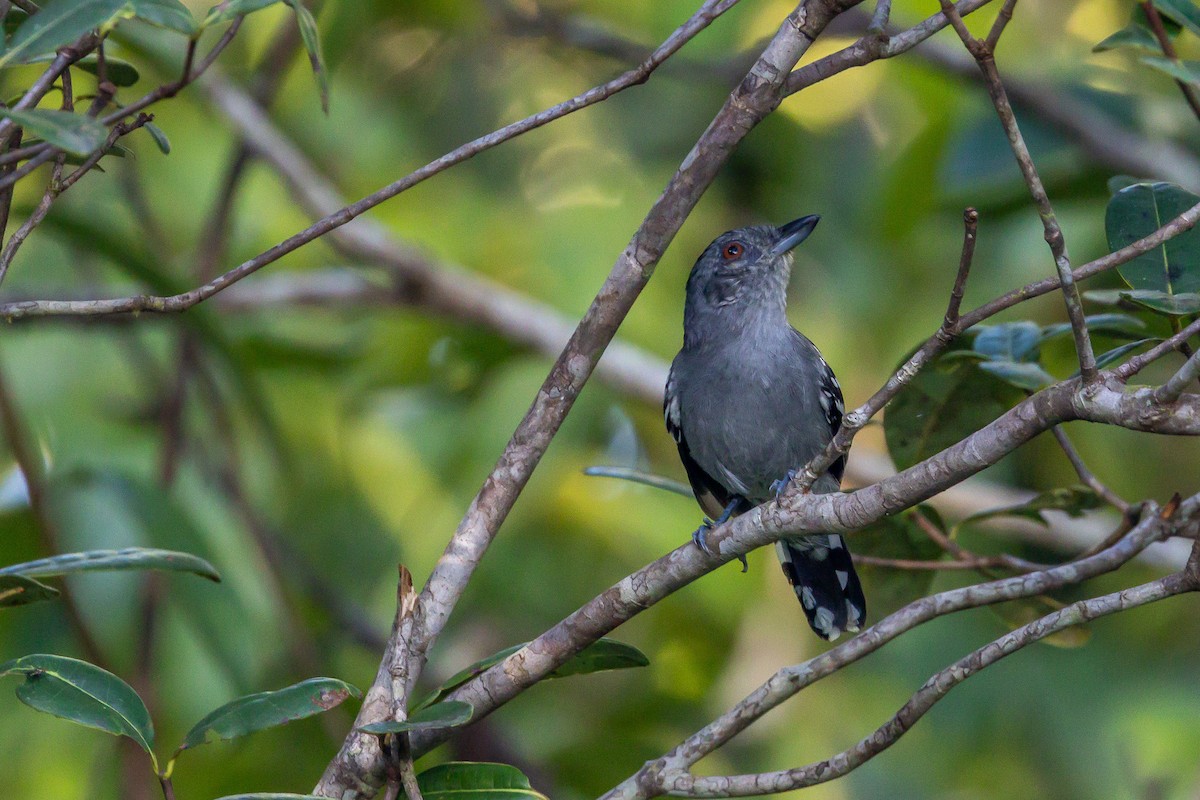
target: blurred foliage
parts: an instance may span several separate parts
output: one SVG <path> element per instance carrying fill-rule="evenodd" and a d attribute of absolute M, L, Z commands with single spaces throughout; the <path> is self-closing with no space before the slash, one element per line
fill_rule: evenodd
<path fill-rule="evenodd" d="M 232 314 L 202 305 L 184 316 L 89 323 L 28 322 L 6 328 L 0 358 L 48 476 L 61 552 L 142 546 L 191 552 L 217 567 L 221 585 L 171 573 L 75 574 L 61 583 L 102 648 L 106 665 L 144 696 L 161 741 L 182 741 L 193 722 L 232 698 L 322 674 L 369 686 L 394 608 L 397 561 L 424 577 L 542 381 L 550 361 L 472 327 L 407 308 L 287 309 Z M 963 204 L 980 209 L 979 245 L 964 309 L 1054 271 L 1037 218 L 984 92 L 912 54 L 847 72 L 790 98 L 747 139 L 681 231 L 620 335 L 666 360 L 679 348 L 683 286 L 694 257 L 716 233 L 743 224 L 822 213 L 822 229 L 798 251 L 789 312 L 835 367 L 851 405 L 865 399 L 940 321 L 958 257 Z M 960 687 L 890 751 L 842 780 L 807 791 L 812 798 L 1032 797 L 1194 796 L 1200 781 L 1194 654 L 1200 620 L 1184 598 L 1099 622 L 1082 649 L 1030 648 Z M 681 51 L 686 62 L 611 100 L 484 153 L 370 212 L 404 240 L 575 316 L 584 309 L 645 212 L 725 97 L 729 80 L 718 68 L 774 31 L 789 2 L 743 2 Z M 459 0 L 327 0 L 315 15 L 330 94 L 327 116 L 304 51 L 294 52 L 272 117 L 349 197 L 358 198 L 465 141 L 607 79 L 626 66 L 610 56 L 504 25 L 495 4 Z M 618 633 L 648 656 L 650 667 L 546 682 L 423 760 L 468 759 L 513 763 L 554 800 L 594 797 L 711 719 L 772 673 L 820 650 L 768 550 L 751 554 L 749 575 L 722 568 L 635 618 Z M 701 516 L 691 499 L 581 473 L 599 462 L 683 478 L 658 410 L 591 382 L 504 527 L 432 656 L 425 691 L 490 653 L 531 638 L 631 571 L 684 541 Z M 3 287 L 6 297 L 82 297 L 180 289 L 198 284 L 203 235 L 237 141 L 195 88 L 154 109 L 170 155 L 146 132 L 125 139 L 134 157 L 112 160 L 63 197 L 19 255 Z M 1099 110 L 1153 142 L 1167 139 L 1196 152 L 1200 131 L 1171 81 L 1128 46 L 1092 47 L 1130 22 L 1128 0 L 1032 0 L 1019 6 L 1000 49 L 1001 73 Z M 790 702 L 698 767 L 703 773 L 773 769 L 810 762 L 850 745 L 893 713 L 930 674 L 1005 629 L 997 616 L 975 611 L 929 624 Z M 6 796 L 32 798 L 154 797 L 142 753 L 23 707 L 4 689 L 0 741 Z M 345 707 L 283 729 L 194 751 L 176 778 L 179 800 L 201 800 L 251 789 L 308 792 L 351 724 Z M 1108 170 L 1051 124 L 1017 108 L 1078 265 L 1107 252 Z M 1200 491 L 1199 443 L 1070 424 L 1078 449 L 1103 480 L 1130 499 Z M 272 171 L 255 163 L 237 191 L 221 269 L 258 254 L 310 222 Z M 1076 369 L 1069 336 L 1046 334 L 1065 319 L 1060 298 L 1048 294 L 997 320 L 1037 327 L 1036 355 L 967 342 L 945 381 L 1004 355 L 1062 378 Z M 695 9 L 682 0 L 560 0 L 544 8 L 650 47 Z M 0 661 L 38 652 L 86 658 L 61 598 L 0 612 Z M 129 21 L 105 52 L 137 67 L 130 98 L 177 77 L 184 36 Z M 48 557 L 8 452 L 0 494 L 0 566 Z M 1046 436 L 986 472 L 991 480 L 1040 491 L 1075 483 L 1074 471 Z M 217 63 L 236 80 L 251 81 L 277 30 L 298 25 L 292 9 L 279 4 L 255 13 Z M 1050 561 L 1062 555 L 995 540 L 969 522 L 957 540 L 975 551 Z M 319 242 L 267 268 L 288 275 L 345 262 Z M 9 98 L 39 75 L 36 63 L 0 72 Z M 1149 577 L 1134 566 L 1086 587 L 1097 594 Z M 1143 339 L 1170 335 L 1170 321 L 1139 310 Z M 42 191 L 26 180 L 16 191 L 17 216 L 29 213 Z M 847 43 L 857 29 L 820 38 L 808 61 Z M 896 24 L 917 22 L 933 6 L 897 2 Z M 176 59 L 162 72 L 142 55 L 156 41 Z M 969 574 L 919 575 L 936 590 L 965 582 Z M 1087 289 L 1130 291 L 1114 273 L 1088 282 Z M 1200 55 L 1198 40 L 1185 31 L 1176 41 L 1186 62 Z M 1108 330 L 1097 352 L 1129 344 L 1129 331 Z M 996 374 L 988 378 L 1011 405 L 1022 393 Z M 855 446 L 882 449 L 882 429 L 874 427 Z M 95 78 L 76 70 L 77 92 L 95 91 Z M 1147 370 L 1147 382 L 1167 375 L 1171 362 Z M 197 21 L 210 4 L 186 0 Z"/>

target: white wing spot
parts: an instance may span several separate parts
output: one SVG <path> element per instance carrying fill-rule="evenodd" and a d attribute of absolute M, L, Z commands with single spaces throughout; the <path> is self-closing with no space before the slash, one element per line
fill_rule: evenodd
<path fill-rule="evenodd" d="M 802 587 L 800 594 L 800 599 L 804 608 L 811 611 L 816 606 L 814 595 L 809 587 Z M 828 613 L 827 609 L 821 609 L 821 611 L 825 611 Z M 818 612 L 818 619 L 820 615 L 820 612 Z M 830 614 L 830 619 L 832 619 L 832 614 Z"/>
<path fill-rule="evenodd" d="M 847 588 L 849 575 L 847 571 L 835 570 L 835 574 L 838 580 L 840 585 L 843 590 Z"/>

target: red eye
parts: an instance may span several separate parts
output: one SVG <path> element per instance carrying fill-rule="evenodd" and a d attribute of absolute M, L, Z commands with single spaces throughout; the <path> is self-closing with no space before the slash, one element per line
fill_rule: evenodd
<path fill-rule="evenodd" d="M 737 242 L 732 242 L 724 247 L 722 252 L 723 256 L 726 260 L 732 260 L 738 258 L 744 253 L 744 249 L 743 245 Z"/>

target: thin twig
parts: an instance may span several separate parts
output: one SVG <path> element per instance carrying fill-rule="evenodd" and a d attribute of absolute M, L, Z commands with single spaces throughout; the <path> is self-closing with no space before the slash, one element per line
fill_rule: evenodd
<path fill-rule="evenodd" d="M 994 42 L 976 39 L 970 34 L 951 0 L 941 0 L 943 10 L 983 74 L 987 88 L 1016 160 L 1043 224 L 1044 237 L 1051 251 L 1058 275 L 1075 343 L 1082 379 L 1087 386 L 1096 383 L 1099 378 L 1079 290 L 1075 282 L 1065 239 L 1039 174 L 1021 133 L 994 59 Z M 1003 30 L 1003 12 L 992 32 L 997 35 Z M 1004 6 L 1011 13 L 1011 0 Z"/>
<path fill-rule="evenodd" d="M 669 771 L 682 776 L 690 766 L 727 743 L 756 720 L 811 685 L 858 661 L 919 626 L 936 618 L 970 608 L 1038 595 L 1067 585 L 1076 584 L 1117 569 L 1164 535 L 1165 527 L 1156 506 L 1148 505 L 1137 525 L 1103 553 L 1040 571 L 947 591 L 914 601 L 868 628 L 859 635 L 799 665 L 783 668 L 733 707 L 660 758 L 649 762 L 634 775 L 605 795 L 603 800 L 645 800 L 665 793 L 664 777 Z M 1187 513 L 1197 513 L 1194 503 Z"/>
<path fill-rule="evenodd" d="M 968 207 L 963 213 L 964 231 L 962 249 L 958 269 L 945 315 L 942 329 L 948 334 L 953 334 L 957 329 L 961 304 L 973 259 L 977 237 L 978 217 L 978 211 L 972 207 Z"/>
<path fill-rule="evenodd" d="M 1166 30 L 1160 15 L 1152 0 L 1143 0 L 1140 4 L 1145 14 L 1151 31 L 1156 38 L 1164 55 L 1178 65 L 1182 63 L 1179 58 L 1177 51 Z M 1200 120 L 1200 95 L 1190 83 L 1177 79 L 1175 82 L 1195 116 Z"/>
<path fill-rule="evenodd" d="M 1118 380 L 1126 381 L 1150 364 L 1173 351 L 1179 349 L 1180 344 L 1185 342 L 1192 336 L 1200 333 L 1200 319 L 1197 319 L 1176 333 L 1145 352 L 1133 357 L 1113 370 L 1113 374 Z"/>
<path fill-rule="evenodd" d="M 892 718 L 854 746 L 823 761 L 794 769 L 747 775 L 696 777 L 684 771 L 671 771 L 660 776 L 663 789 L 675 796 L 694 797 L 737 797 L 778 793 L 823 783 L 843 776 L 893 745 L 955 686 L 1009 655 L 1066 628 L 1090 622 L 1105 616 L 1160 601 L 1169 597 L 1197 590 L 1197 584 L 1182 571 L 1142 585 L 1072 604 L 1048 614 L 985 645 L 933 675 Z"/>
<path fill-rule="evenodd" d="M 132 115 L 163 99 L 173 97 L 205 73 L 234 38 L 240 29 L 244 16 L 237 16 L 201 61 L 192 69 L 192 62 L 195 54 L 196 40 L 190 40 L 185 56 L 183 73 L 179 79 L 169 84 L 163 84 L 132 103 L 113 112 L 100 120 L 106 125 L 112 125 L 127 117 Z"/>
<path fill-rule="evenodd" d="M 1164 384 L 1154 391 L 1154 401 L 1167 406 L 1177 401 L 1184 391 L 1200 374 L 1200 353 L 1192 355 L 1178 371 Z"/>
<path fill-rule="evenodd" d="M 959 263 L 942 325 L 866 402 L 843 417 L 840 428 L 825 449 L 801 469 L 792 483 L 801 491 L 807 491 L 833 463 L 848 453 L 855 437 L 921 370 L 945 351 L 965 327 L 961 324 L 960 308 L 973 259 L 977 237 L 978 211 L 968 206 L 963 215 L 964 231 Z"/>
<path fill-rule="evenodd" d="M 1100 497 L 1124 514 L 1130 509 L 1130 504 L 1099 480 L 1086 464 L 1061 427 L 1055 426 L 1050 430 L 1080 479 Z"/>

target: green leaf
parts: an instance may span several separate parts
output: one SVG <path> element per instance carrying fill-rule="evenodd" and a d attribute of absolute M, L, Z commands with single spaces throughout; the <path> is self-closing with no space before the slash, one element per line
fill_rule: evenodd
<path fill-rule="evenodd" d="M 1186 28 L 1194 34 L 1200 35 L 1200 11 L 1191 0 L 1154 0 L 1153 5 L 1159 11 L 1161 15 L 1181 26 Z"/>
<path fill-rule="evenodd" d="M 1064 604 L 1047 595 L 1031 596 L 988 607 L 1011 629 L 1016 629 L 1063 608 Z M 1083 623 L 1065 628 L 1039 640 L 1040 643 L 1062 648 L 1074 648 L 1082 646 L 1091 638 L 1091 629 Z"/>
<path fill-rule="evenodd" d="M 146 707 L 135 691 L 117 676 L 90 663 L 57 655 L 38 654 L 21 657 L 0 665 L 0 675 L 23 674 L 26 681 L 17 688 L 17 697 L 32 708 L 90 727 L 131 738 L 153 758 L 154 730 Z"/>
<path fill-rule="evenodd" d="M 1143 183 L 1128 187 L 1112 197 L 1107 207 L 1105 224 L 1110 251 L 1116 251 L 1154 232 L 1184 211 L 1200 202 L 1200 198 L 1174 185 L 1159 182 L 1151 184 Z M 1200 291 L 1200 231 L 1194 228 L 1179 235 L 1135 258 L 1118 268 L 1120 275 L 1133 289 L 1158 291 L 1173 295 Z"/>
<path fill-rule="evenodd" d="M 1007 382 L 982 370 L 977 362 L 961 358 L 942 357 L 916 375 L 887 406 L 884 421 L 884 432 L 889 452 L 897 468 L 903 470 L 939 452 L 988 424 L 1025 397 L 1024 393 Z"/>
<path fill-rule="evenodd" d="M 1130 186 L 1140 183 L 1145 182 L 1144 179 L 1134 177 L 1129 175 L 1119 174 L 1109 178 L 1106 185 L 1110 195 L 1114 194 Z"/>
<path fill-rule="evenodd" d="M 1091 302 L 1103 305 L 1122 305 L 1134 308 L 1142 308 L 1161 314 L 1171 316 L 1184 316 L 1200 313 L 1200 294 L 1192 292 L 1172 294 L 1156 290 L 1091 290 L 1084 293 L 1084 298 Z"/>
<path fill-rule="evenodd" d="M 301 36 L 320 94 L 322 109 L 327 115 L 329 110 L 329 92 L 327 71 L 324 62 L 318 29 L 314 17 L 301 0 L 283 0 L 294 9 Z"/>
<path fill-rule="evenodd" d="M 473 707 L 468 703 L 450 700 L 432 704 L 424 707 L 410 715 L 408 719 L 403 721 L 388 721 L 373 723 L 359 727 L 359 731 L 377 735 L 422 730 L 444 729 L 461 726 L 470 720 L 473 714 Z"/>
<path fill-rule="evenodd" d="M 170 143 L 165 133 L 157 126 L 152 123 L 147 123 L 142 127 L 150 134 L 158 148 L 164 155 L 169 155 L 171 148 Z"/>
<path fill-rule="evenodd" d="M 1132 15 L 1130 20 L 1131 24 L 1137 24 L 1142 26 L 1148 30 L 1152 30 L 1151 24 L 1143 8 L 1140 3 L 1134 3 Z M 1175 37 L 1181 32 L 1182 26 L 1169 16 L 1165 16 L 1160 13 L 1160 20 L 1162 23 L 1165 31 L 1169 37 Z"/>
<path fill-rule="evenodd" d="M 1045 525 L 1046 521 L 1042 515 L 1044 511 L 1061 511 L 1072 517 L 1079 517 L 1086 511 L 1101 507 L 1103 502 L 1090 487 L 1075 485 L 1045 491 L 1020 504 L 981 511 L 964 518 L 955 525 L 955 532 L 964 525 L 1000 516 L 1020 517 Z"/>
<path fill-rule="evenodd" d="M 1103 52 L 1123 48 L 1156 52 L 1161 52 L 1159 43 L 1153 33 L 1140 24 L 1131 23 L 1124 28 L 1112 34 L 1091 48 L 1093 52 Z"/>
<path fill-rule="evenodd" d="M 1094 334 L 1099 333 L 1115 334 L 1133 337 L 1139 337 L 1147 326 L 1144 321 L 1126 314 L 1114 313 L 1087 315 L 1085 321 L 1090 332 Z M 1041 338 L 1044 341 L 1071 333 L 1071 326 L 1069 322 L 1048 325 L 1042 328 Z"/>
<path fill-rule="evenodd" d="M 26 563 L 0 568 L 0 575 L 9 574 L 43 577 L 90 571 L 133 570 L 160 570 L 190 572 L 217 582 L 221 581 L 220 576 L 214 567 L 204 559 L 187 553 L 143 547 L 131 547 L 117 550 L 97 550 L 59 555 Z"/>
<path fill-rule="evenodd" d="M 567 662 L 548 674 L 547 678 L 559 678 L 602 671 L 647 666 L 650 660 L 641 651 L 630 645 L 608 638 L 602 638 L 587 647 Z M 518 651 L 529 643 L 523 643 L 506 648 L 483 659 L 458 672 L 442 684 L 437 690 L 414 707 L 413 713 L 440 701 L 452 691 Z"/>
<path fill-rule="evenodd" d="M 209 10 L 201 25 L 202 29 L 210 26 L 231 20 L 238 16 L 254 12 L 275 4 L 281 0 L 225 0 Z"/>
<path fill-rule="evenodd" d="M 108 135 L 108 129 L 96 119 L 80 114 L 57 110 L 35 109 L 23 111 L 12 111 L 0 110 L 0 116 L 8 117 L 27 131 L 70 154 L 81 156 L 89 155 L 104 145 Z"/>
<path fill-rule="evenodd" d="M 1142 56 L 1139 60 L 1143 63 L 1163 73 L 1176 80 L 1200 87 L 1200 61 L 1173 59 L 1161 56 Z"/>
<path fill-rule="evenodd" d="M 448 762 L 432 767 L 416 776 L 424 800 L 548 800 L 545 795 L 533 790 L 527 778 L 517 768 L 504 764 L 473 762 Z"/>
<path fill-rule="evenodd" d="M 1124 356 L 1142 347 L 1147 344 L 1162 342 L 1161 338 L 1150 337 L 1138 340 L 1121 345 L 1096 356 L 1096 366 L 1099 368 L 1104 368 L 1123 359 Z"/>
<path fill-rule="evenodd" d="M 886 517 L 871 525 L 849 535 L 849 544 L 855 553 L 881 558 L 927 561 L 940 560 L 944 555 L 942 548 L 921 530 L 914 518 L 915 509 L 897 516 Z M 870 564 L 858 564 L 856 570 L 863 584 L 872 618 L 880 619 L 914 600 L 926 596 L 936 574 L 935 570 L 908 570 Z M 945 530 L 940 518 L 930 506 L 920 506 L 919 510 L 940 529 Z"/>
<path fill-rule="evenodd" d="M 59 591 L 54 588 L 26 576 L 13 574 L 15 575 L 0 575 L 0 607 L 13 607 L 51 599 L 59 595 Z"/>
<path fill-rule="evenodd" d="M 973 349 L 991 359 L 996 360 L 1016 362 L 1036 359 L 1038 345 L 1042 336 L 1040 327 L 1031 321 L 1019 321 L 981 327 L 974 340 Z"/>
<path fill-rule="evenodd" d="M 129 0 L 135 18 L 156 26 L 176 31 L 185 35 L 190 36 L 198 32 L 199 28 L 191 11 L 178 0 Z"/>
<path fill-rule="evenodd" d="M 632 468 L 609 466 L 589 466 L 582 471 L 587 476 L 614 478 L 649 486 L 678 494 L 687 497 L 693 497 L 693 492 L 688 485 L 678 481 Z"/>
<path fill-rule="evenodd" d="M 1054 383 L 1055 379 L 1037 363 L 1025 362 L 1020 363 L 1009 361 L 996 360 L 983 362 L 978 365 L 979 369 L 983 370 L 1018 388 L 1029 391 L 1037 391 Z"/>
<path fill-rule="evenodd" d="M 118 87 L 131 87 L 140 79 L 140 73 L 134 65 L 127 61 L 106 55 L 105 60 L 105 66 L 107 79 Z M 93 75 L 99 75 L 99 57 L 95 54 L 90 54 L 76 62 L 74 66 Z M 46 55 L 31 59 L 26 63 L 51 63 L 54 59 L 55 55 Z"/>
<path fill-rule="evenodd" d="M 199 721 L 187 734 L 175 753 L 206 743 L 236 738 L 267 728 L 315 715 L 337 706 L 349 696 L 360 697 L 362 693 L 357 688 L 340 680 L 329 678 L 313 678 L 279 690 L 258 693 L 239 698 L 218 708 Z"/>
<path fill-rule="evenodd" d="M 39 11 L 28 18 L 18 27 L 0 57 L 0 67 L 10 64 L 24 64 L 39 56 L 54 53 L 58 48 L 68 45 L 92 30 L 106 25 L 121 15 L 126 9 L 127 0 L 48 0 Z"/>

